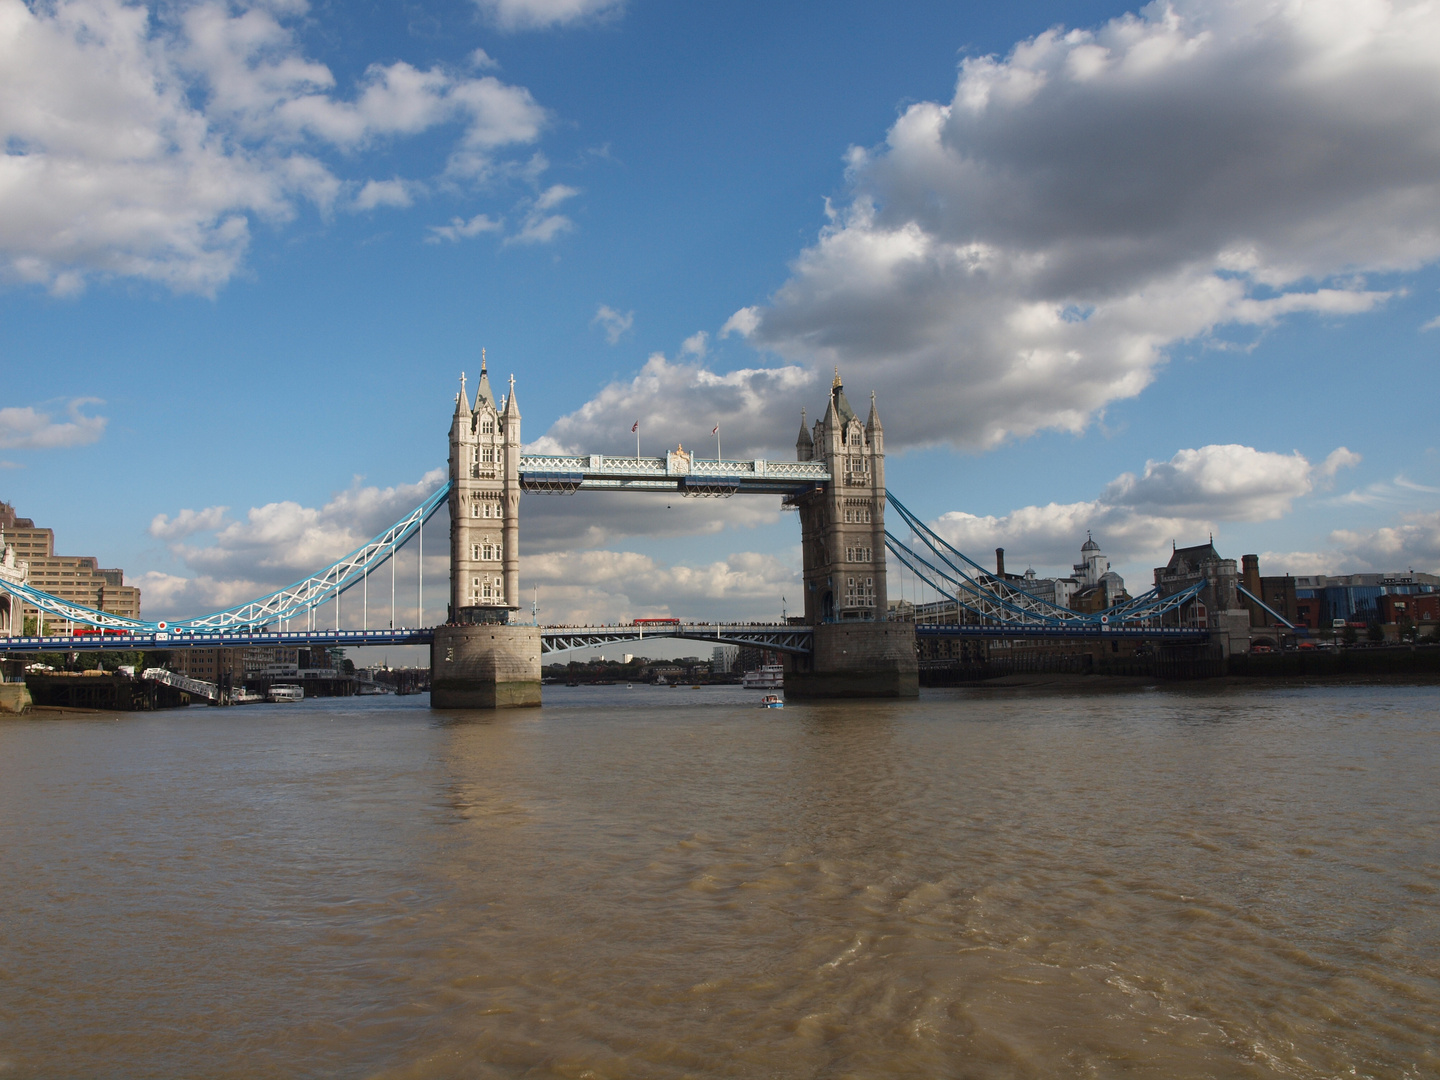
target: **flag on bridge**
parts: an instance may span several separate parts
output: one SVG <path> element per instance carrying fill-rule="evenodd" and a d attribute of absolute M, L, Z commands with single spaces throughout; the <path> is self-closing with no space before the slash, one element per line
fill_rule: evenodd
<path fill-rule="evenodd" d="M 638 433 L 638 419 L 632 426 L 632 433 Z"/>
<path fill-rule="evenodd" d="M 712 431 L 712 434 L 718 434 L 719 430 L 719 425 L 718 423 Z"/>

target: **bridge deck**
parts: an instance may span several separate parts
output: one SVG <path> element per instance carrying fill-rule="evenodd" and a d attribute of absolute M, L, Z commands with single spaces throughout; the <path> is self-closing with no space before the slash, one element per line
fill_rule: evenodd
<path fill-rule="evenodd" d="M 974 639 L 1127 640 L 1152 640 L 1185 643 L 1209 641 L 1208 631 L 1191 627 L 1071 626 L 1011 625 L 981 624 L 971 625 L 915 623 L 917 637 L 936 637 Z"/>
<path fill-rule="evenodd" d="M 245 647 L 278 647 L 389 645 L 430 644 L 433 639 L 433 630 L 426 628 L 397 628 L 378 630 L 318 630 L 306 632 L 235 632 L 191 634 L 150 633 L 67 636 L 59 635 L 0 638 L 0 652 L 86 652 L 104 650 L 146 651 L 185 648 Z"/>
<path fill-rule="evenodd" d="M 760 647 L 786 653 L 805 655 L 811 651 L 813 634 L 810 627 L 781 624 L 741 623 L 736 624 L 694 622 L 667 624 L 627 624 L 575 627 L 542 627 L 542 653 L 601 646 L 612 643 L 659 638 L 677 638 L 723 644 Z"/>

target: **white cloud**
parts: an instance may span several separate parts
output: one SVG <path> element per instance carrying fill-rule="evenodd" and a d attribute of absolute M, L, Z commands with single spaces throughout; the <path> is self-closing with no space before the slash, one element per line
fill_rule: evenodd
<path fill-rule="evenodd" d="M 56 420 L 51 412 L 39 410 L 32 406 L 0 408 L 0 448 L 15 449 L 49 449 L 82 445 L 96 442 L 102 435 L 108 422 L 105 417 L 88 415 L 83 412 L 84 406 L 100 403 L 98 398 L 77 398 L 71 400 L 65 407 L 68 420 Z"/>
<path fill-rule="evenodd" d="M 489 176 L 500 148 L 535 142 L 547 117 L 525 88 L 505 85 L 492 76 L 462 77 L 437 67 L 424 71 L 403 62 L 370 66 L 351 95 L 339 89 L 329 68 L 304 56 L 295 29 L 305 14 L 304 4 L 233 6 L 208 1 L 157 10 L 119 0 L 61 0 L 32 9 L 20 0 L 0 0 L 0 139 L 8 150 L 0 159 L 0 277 L 73 293 L 95 274 L 156 280 L 175 290 L 211 294 L 234 274 L 248 245 L 251 219 L 284 222 L 306 204 L 327 212 L 350 183 L 360 187 L 357 209 L 403 204 L 399 181 L 339 180 L 333 168 L 356 166 L 356 154 L 379 143 L 454 124 L 460 130 L 445 174 L 452 181 Z"/>
<path fill-rule="evenodd" d="M 523 29 L 536 29 L 568 24 L 593 19 L 601 19 L 617 15 L 624 8 L 624 0 L 477 0 L 478 5 L 501 27 L 512 30 Z"/>
<path fill-rule="evenodd" d="M 1440 329 L 1440 315 L 1423 324 L 1420 328 L 1422 332 L 1431 330 Z"/>
<path fill-rule="evenodd" d="M 998 546 L 1006 547 L 1008 564 L 1062 568 L 1074 559 L 1086 531 L 1092 531 L 1113 563 L 1160 557 L 1170 540 L 1186 541 L 1213 530 L 1217 522 L 1274 520 L 1288 513 L 1294 501 L 1312 492 L 1337 454 L 1318 467 L 1299 454 L 1280 454 L 1237 445 L 1212 445 L 1179 451 L 1166 462 L 1148 461 L 1142 474 L 1125 473 L 1111 482 L 1097 499 L 1082 502 L 1023 507 L 1003 516 L 984 516 L 955 511 L 942 515 L 933 526 L 952 543 L 974 559 Z"/>
<path fill-rule="evenodd" d="M 368 180 L 353 200 L 351 208 L 356 211 L 364 211 L 382 207 L 406 208 L 412 205 L 414 185 L 408 181 L 396 178 L 388 181 Z"/>
<path fill-rule="evenodd" d="M 720 338 L 726 338 L 735 333 L 748 339 L 758 326 L 760 321 L 760 309 L 755 306 L 749 306 L 738 310 L 724 323 L 719 333 Z"/>
<path fill-rule="evenodd" d="M 454 217 L 448 225 L 428 227 L 431 234 L 426 242 L 437 243 L 441 240 L 455 241 L 476 236 L 482 233 L 499 231 L 503 229 L 503 222 L 493 219 L 483 212 L 467 220 L 459 217 Z"/>
<path fill-rule="evenodd" d="M 1356 467 L 1363 460 L 1361 455 L 1344 447 L 1340 447 L 1328 454 L 1319 471 L 1321 476 L 1327 481 L 1332 481 L 1340 469 Z"/>
<path fill-rule="evenodd" d="M 580 193 L 577 189 L 560 184 L 556 184 L 547 189 L 534 199 L 527 207 L 520 231 L 507 238 L 505 243 L 532 244 L 549 243 L 558 236 L 574 228 L 573 220 L 563 215 L 549 213 L 556 206 Z"/>
<path fill-rule="evenodd" d="M 653 353 L 633 380 L 613 382 L 578 410 L 558 420 L 547 433 L 544 452 L 624 452 L 631 425 L 638 417 L 650 454 L 679 441 L 694 446 L 705 445 L 716 422 L 723 424 L 727 454 L 750 455 L 782 451 L 799 424 L 798 407 L 782 428 L 776 428 L 776 405 L 800 401 L 808 391 L 814 396 L 813 375 L 799 367 L 743 369 L 720 375 L 697 363 L 670 362 L 662 353 Z"/>
<path fill-rule="evenodd" d="M 591 326 L 601 327 L 608 343 L 612 345 L 617 345 L 621 337 L 631 330 L 634 320 L 634 311 L 622 313 L 604 303 L 597 307 L 596 315 L 591 321 Z"/>
<path fill-rule="evenodd" d="M 1017 45 L 1008 56 L 966 59 L 951 101 L 915 103 L 893 125 L 883 145 L 848 154 L 848 194 L 767 306 L 740 309 L 722 328 L 816 371 L 838 364 L 849 381 L 880 390 L 882 408 L 906 421 L 887 432 L 892 445 L 943 442 L 977 448 L 1045 429 L 1082 430 L 1107 403 L 1141 393 L 1176 343 L 1202 340 L 1224 327 L 1261 328 L 1303 312 L 1336 319 L 1377 308 L 1390 294 L 1365 287 L 1366 272 L 1411 270 L 1440 258 L 1440 6 L 1363 0 L 1186 0 L 1153 5 L 1090 30 L 1052 30 Z"/>
<path fill-rule="evenodd" d="M 682 343 L 680 351 L 682 356 L 689 355 L 703 360 L 708 351 L 709 334 L 705 331 L 701 330 L 685 339 Z"/>
<path fill-rule="evenodd" d="M 525 589 L 538 584 L 545 621 L 577 624 L 653 616 L 675 616 L 702 619 L 779 616 L 783 597 L 798 598 L 801 580 L 795 568 L 775 556 L 746 552 L 732 554 L 724 560 L 698 566 L 668 564 L 635 552 L 580 551 L 528 556 L 521 567 Z"/>
<path fill-rule="evenodd" d="M 150 534 L 164 541 L 196 578 L 208 582 L 204 595 L 252 597 L 318 570 L 357 547 L 417 505 L 445 479 L 443 468 L 427 473 L 419 482 L 383 488 L 357 484 L 336 494 L 322 507 L 307 507 L 292 501 L 280 501 L 249 509 L 240 519 L 228 519 L 224 507 L 211 507 L 200 511 L 182 510 L 173 516 L 158 514 L 149 527 Z M 147 595 L 147 608 L 152 608 L 152 598 Z"/>
<path fill-rule="evenodd" d="M 656 539 L 712 535 L 774 523 L 781 517 L 780 497 L 748 497 L 723 500 L 685 497 L 678 493 L 583 492 L 570 496 L 526 495 L 521 508 L 524 555 L 598 548 L 635 536 Z"/>
<path fill-rule="evenodd" d="M 1329 539 L 1341 556 L 1339 570 L 1382 572 L 1412 568 L 1428 572 L 1440 572 L 1440 510 L 1402 515 L 1399 524 L 1371 530 L 1339 530 L 1332 532 Z M 1330 573 L 1338 569 L 1332 564 Z"/>
<path fill-rule="evenodd" d="M 197 532 L 212 531 L 219 528 L 224 522 L 228 507 L 214 506 L 198 511 L 183 508 L 173 519 L 162 513 L 155 516 L 147 530 L 151 536 L 165 540 L 177 540 Z"/>

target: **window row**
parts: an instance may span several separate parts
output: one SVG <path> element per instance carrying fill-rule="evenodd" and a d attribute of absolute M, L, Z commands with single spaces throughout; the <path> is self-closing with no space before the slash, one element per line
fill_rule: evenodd
<path fill-rule="evenodd" d="M 500 460 L 499 447 L 487 444 L 472 446 L 472 464 L 492 464 Z"/>
<path fill-rule="evenodd" d="M 473 577 L 472 582 L 471 599 L 472 603 L 494 600 L 504 600 L 504 595 L 502 578 L 497 577 Z"/>
<path fill-rule="evenodd" d="M 478 561 L 498 561 L 502 559 L 502 545 L 498 543 L 485 542 L 471 544 L 471 559 Z"/>
<path fill-rule="evenodd" d="M 875 602 L 873 577 L 867 577 L 862 580 L 856 577 L 848 577 L 845 606 L 850 607 L 873 607 Z"/>
<path fill-rule="evenodd" d="M 503 517 L 502 507 L 501 503 L 477 500 L 472 502 L 470 516 L 474 518 L 490 518 L 499 519 Z"/>
<path fill-rule="evenodd" d="M 869 562 L 872 558 L 872 549 L 867 546 L 846 547 L 846 562 Z"/>
<path fill-rule="evenodd" d="M 856 507 L 847 507 L 844 511 L 844 521 L 847 523 L 872 523 L 872 512 L 869 506 L 860 506 Z"/>

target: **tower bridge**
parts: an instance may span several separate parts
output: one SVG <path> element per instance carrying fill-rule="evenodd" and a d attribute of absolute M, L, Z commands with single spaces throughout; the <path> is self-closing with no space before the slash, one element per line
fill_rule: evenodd
<path fill-rule="evenodd" d="M 463 374 L 449 426 L 449 478 L 413 510 L 364 545 L 307 578 L 254 600 L 189 620 L 147 621 L 89 608 L 35 589 L 7 554 L 0 593 L 87 634 L 0 637 L 3 651 L 184 648 L 188 647 L 427 644 L 431 647 L 432 705 L 449 709 L 539 705 L 541 655 L 570 649 L 663 636 L 770 648 L 786 657 L 785 689 L 790 696 L 913 696 L 918 693 L 917 638 L 1141 638 L 1172 642 L 1205 640 L 1196 599 L 1205 581 L 1163 597 L 1153 591 L 1100 612 L 1079 613 L 1030 594 L 1002 576 L 990 574 L 927 526 L 885 487 L 884 436 L 874 392 L 864 422 L 852 409 L 837 371 L 820 419 L 809 425 L 803 409 L 794 461 L 709 459 L 681 447 L 657 457 L 600 454 L 544 455 L 523 453 L 514 376 L 497 401 L 484 358 L 472 399 Z M 801 528 L 803 616 L 783 624 L 703 622 L 556 627 L 517 624 L 511 616 L 520 608 L 520 502 L 523 494 L 569 495 L 581 490 L 650 492 L 721 498 L 744 494 L 778 495 L 798 513 Z M 424 612 L 423 524 L 445 504 L 450 516 L 447 618 L 440 627 L 369 627 L 372 578 L 389 563 L 391 622 L 396 608 L 394 564 L 401 549 L 414 541 L 417 555 L 416 611 Z M 887 566 L 891 558 L 948 600 L 955 617 L 946 624 L 888 620 Z M 354 612 L 359 591 L 360 629 L 341 629 L 341 596 Z M 908 544 L 885 527 L 889 507 L 913 537 Z M 334 602 L 335 629 L 321 629 L 316 612 Z"/>

